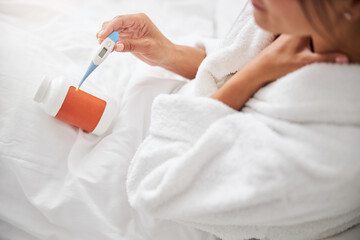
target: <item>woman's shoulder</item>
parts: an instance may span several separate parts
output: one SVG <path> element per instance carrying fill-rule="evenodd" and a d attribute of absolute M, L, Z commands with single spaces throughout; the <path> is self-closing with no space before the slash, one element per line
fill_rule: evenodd
<path fill-rule="evenodd" d="M 335 101 L 339 98 L 352 98 L 356 96 L 360 96 L 359 92 L 360 88 L 360 64 L 344 64 L 322 63 L 315 63 L 306 66 L 285 76 L 274 83 L 277 88 L 283 88 L 288 92 L 305 100 L 314 98 L 318 99 L 322 96 L 326 99 L 330 100 L 331 99 Z"/>
<path fill-rule="evenodd" d="M 360 121 L 359 115 L 360 111 L 360 64 L 354 64 L 342 65 L 336 64 L 317 63 L 309 65 L 289 74 L 266 86 L 259 90 L 247 104 L 247 106 L 261 112 L 265 112 L 269 115 L 293 121 L 312 122 L 354 123 L 358 124 Z"/>
<path fill-rule="evenodd" d="M 289 93 L 300 93 L 305 93 L 321 91 L 323 93 L 327 91 L 331 92 L 354 91 L 359 92 L 360 88 L 360 64 L 343 64 L 321 63 L 315 63 L 306 66 L 287 75 L 279 79 L 263 89 L 265 91 L 272 91 L 275 89 Z"/>

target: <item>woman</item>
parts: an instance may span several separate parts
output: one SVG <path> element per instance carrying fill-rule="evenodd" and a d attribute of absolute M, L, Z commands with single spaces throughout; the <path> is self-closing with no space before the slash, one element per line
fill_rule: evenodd
<path fill-rule="evenodd" d="M 325 36 L 331 40 L 322 39 L 331 26 L 326 26 L 322 24 L 320 19 L 307 19 L 302 9 L 311 8 L 312 5 L 322 8 L 324 3 L 311 3 L 314 1 L 274 1 L 264 2 L 270 7 L 270 11 L 266 11 L 254 0 L 254 15 L 257 22 L 263 29 L 276 33 L 283 33 L 295 35 L 296 36 L 284 36 L 280 38 L 277 44 L 273 44 L 263 55 L 274 54 L 279 61 L 276 66 L 279 65 L 281 69 L 271 70 L 272 76 L 261 76 L 269 79 L 266 81 L 272 81 L 307 64 L 325 61 L 330 62 L 347 63 L 349 55 L 351 62 L 359 62 L 359 57 L 353 56 L 359 48 L 356 34 L 359 34 L 357 22 L 359 17 L 357 6 L 357 1 L 354 3 L 347 1 L 334 1 L 338 5 L 334 9 L 341 12 L 336 14 L 342 14 L 342 18 L 337 28 L 346 31 L 345 34 L 339 33 L 332 38 L 336 38 L 340 37 L 339 41 L 344 43 L 340 46 L 329 46 L 334 40 L 329 36 Z M 201 49 L 178 45 L 172 43 L 162 34 L 145 14 L 137 14 L 133 15 L 118 16 L 110 21 L 104 22 L 102 28 L 97 34 L 99 44 L 114 30 L 119 32 L 121 38 L 115 46 L 115 51 L 120 52 L 130 52 L 143 61 L 153 66 L 159 66 L 185 77 L 189 79 L 193 79 L 200 64 L 206 56 L 206 52 Z M 315 53 L 309 52 L 309 44 L 311 38 L 314 41 Z M 354 26 L 345 28 L 341 27 L 344 22 Z M 257 58 L 262 60 L 263 64 L 271 64 L 266 62 L 262 55 Z M 306 12 L 309 17 L 316 14 L 312 8 L 312 12 Z M 341 50 L 339 54 L 324 54 L 324 53 L 337 51 Z M 287 22 L 287 18 L 293 20 L 292 22 Z M 237 108 L 239 104 L 232 103 Z M 289 47 L 287 43 L 293 43 Z M 295 12 L 296 16 L 291 16 Z M 272 65 L 275 62 L 270 61 Z M 354 34 L 355 38 L 350 35 Z M 289 63 L 288 59 L 292 59 Z"/>
<path fill-rule="evenodd" d="M 158 218 L 171 220 L 189 225 L 211 233 L 223 239 L 322 239 L 346 230 L 360 222 L 359 175 L 360 171 L 358 143 L 360 139 L 359 99 L 360 53 L 360 0 L 324 0 L 320 1 L 272 0 L 253 0 L 255 22 L 265 30 L 281 35 L 272 43 L 228 78 L 210 98 L 171 96 L 160 96 L 154 102 L 149 136 L 140 147 L 131 164 L 128 176 L 128 192 L 130 204 L 139 211 L 146 212 Z M 166 39 L 144 14 L 117 17 L 105 24 L 97 36 L 100 43 L 110 32 L 117 30 L 122 38 L 116 45 L 115 52 L 130 52 L 148 64 L 162 67 L 190 79 L 194 79 L 206 56 L 205 50 L 176 45 Z M 333 62 L 337 64 L 312 64 L 319 62 Z"/>

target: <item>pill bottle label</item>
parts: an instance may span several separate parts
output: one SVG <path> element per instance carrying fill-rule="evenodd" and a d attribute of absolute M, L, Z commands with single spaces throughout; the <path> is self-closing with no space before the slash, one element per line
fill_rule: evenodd
<path fill-rule="evenodd" d="M 58 119 L 66 122 L 82 129 L 88 132 L 92 132 L 96 127 L 100 120 L 104 112 L 106 105 L 106 101 L 96 97 L 81 90 L 77 90 L 72 85 L 69 89 L 60 109 L 55 117 Z"/>

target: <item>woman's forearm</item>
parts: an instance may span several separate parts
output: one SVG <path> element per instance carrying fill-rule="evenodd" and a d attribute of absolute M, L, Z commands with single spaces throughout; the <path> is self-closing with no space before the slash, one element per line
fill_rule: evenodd
<path fill-rule="evenodd" d="M 198 70 L 199 66 L 203 60 L 206 56 L 206 52 L 202 49 L 187 46 L 172 44 L 171 49 L 169 53 L 169 60 L 161 66 L 166 69 L 182 76 L 189 79 L 194 79 Z"/>

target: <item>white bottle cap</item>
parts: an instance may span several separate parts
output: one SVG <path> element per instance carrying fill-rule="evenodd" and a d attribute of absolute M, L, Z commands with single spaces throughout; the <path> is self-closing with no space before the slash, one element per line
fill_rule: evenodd
<path fill-rule="evenodd" d="M 46 76 L 44 76 L 42 82 L 35 95 L 33 99 L 37 102 L 40 103 L 42 102 L 46 94 L 51 83 L 51 80 Z"/>

